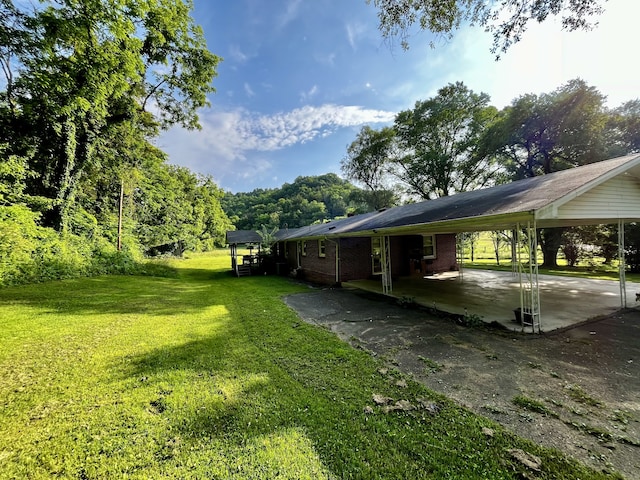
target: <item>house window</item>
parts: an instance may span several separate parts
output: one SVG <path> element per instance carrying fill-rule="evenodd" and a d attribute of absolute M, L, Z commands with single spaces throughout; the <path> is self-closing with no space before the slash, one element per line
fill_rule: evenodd
<path fill-rule="evenodd" d="M 301 250 L 302 256 L 307 256 L 307 243 L 306 241 L 302 241 L 301 244 Z"/>
<path fill-rule="evenodd" d="M 436 259 L 436 248 L 435 235 L 423 235 L 423 259 Z"/>
<path fill-rule="evenodd" d="M 382 241 L 381 237 L 371 237 L 371 248 L 372 270 L 372 274 L 376 275 L 382 273 Z"/>
<path fill-rule="evenodd" d="M 318 256 L 321 257 L 326 257 L 325 244 L 325 240 L 323 239 L 319 239 L 318 242 Z"/>

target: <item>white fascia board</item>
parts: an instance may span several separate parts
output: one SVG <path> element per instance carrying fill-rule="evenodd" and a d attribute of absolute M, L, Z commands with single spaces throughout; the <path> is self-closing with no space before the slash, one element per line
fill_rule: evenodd
<path fill-rule="evenodd" d="M 630 160 L 609 171 L 602 175 L 547 205 L 537 210 L 535 215 L 536 219 L 553 219 L 557 217 L 558 210 L 561 206 L 594 188 L 634 167 L 640 165 L 640 155 L 636 155 L 634 159 L 632 155 Z"/>

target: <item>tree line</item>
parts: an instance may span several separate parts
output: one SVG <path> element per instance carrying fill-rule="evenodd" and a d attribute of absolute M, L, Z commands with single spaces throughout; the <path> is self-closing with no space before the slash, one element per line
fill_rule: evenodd
<path fill-rule="evenodd" d="M 259 231 L 263 229 L 296 228 L 345 216 L 368 211 L 366 192 L 333 173 L 317 176 L 299 176 L 292 184 L 286 183 L 279 188 L 265 189 L 256 189 L 250 192 L 242 192 L 236 193 L 226 192 L 222 200 L 222 207 L 232 222 L 238 230 L 250 230 Z"/>
<path fill-rule="evenodd" d="M 210 178 L 168 164 L 166 155 L 153 144 L 161 131 L 174 126 L 199 128 L 197 110 L 208 104 L 207 95 L 214 91 L 212 84 L 220 58 L 208 51 L 202 31 L 191 19 L 192 2 L 157 0 L 129 0 L 121 2 L 102 0 L 70 0 L 42 1 L 37 4 L 0 0 L 0 64 L 3 76 L 0 85 L 0 284 L 18 282 L 22 278 L 48 278 L 113 269 L 128 270 L 141 251 L 159 245 L 180 240 L 187 248 L 206 249 L 222 243 L 229 222 L 220 205 L 223 193 Z"/>
<path fill-rule="evenodd" d="M 630 100 L 615 108 L 608 108 L 605 103 L 606 97 L 581 79 L 574 79 L 549 93 L 521 95 L 500 111 L 491 105 L 488 94 L 474 92 L 461 82 L 453 83 L 441 88 L 431 99 L 416 101 L 414 108 L 398 112 L 393 125 L 377 130 L 365 125 L 349 146 L 340 166 L 346 177 L 363 186 L 371 208 L 380 208 L 394 205 L 401 201 L 426 200 L 533 176 L 542 175 L 623 155 L 640 152 L 640 99 Z M 597 235 L 590 229 L 540 229 L 538 238 L 544 257 L 544 266 L 557 267 L 557 254 L 561 246 L 599 237 L 604 243 L 610 243 L 617 234 L 614 229 L 603 226 Z"/>

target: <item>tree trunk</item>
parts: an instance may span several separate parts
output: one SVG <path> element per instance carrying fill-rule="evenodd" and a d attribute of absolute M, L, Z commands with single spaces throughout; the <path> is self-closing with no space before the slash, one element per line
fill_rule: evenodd
<path fill-rule="evenodd" d="M 554 228 L 547 228 L 538 230 L 538 242 L 542 251 L 543 257 L 543 263 L 541 266 L 544 268 L 555 268 L 558 266 L 557 261 L 557 257 L 558 251 L 561 245 L 562 237 L 564 230 L 561 226 Z"/>

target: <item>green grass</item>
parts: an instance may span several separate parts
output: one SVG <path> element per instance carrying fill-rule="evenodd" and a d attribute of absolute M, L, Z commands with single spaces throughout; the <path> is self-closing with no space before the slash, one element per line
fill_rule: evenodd
<path fill-rule="evenodd" d="M 611 478 L 590 470 L 555 451 L 544 449 L 510 434 L 485 417 L 477 416 L 408 379 L 406 389 L 378 371 L 382 364 L 367 353 L 350 347 L 326 330 L 302 322 L 280 299 L 283 295 L 307 290 L 280 277 L 229 277 L 229 258 L 225 251 L 218 255 L 200 255 L 176 263 L 177 278 L 107 276 L 0 289 L 0 478 L 261 478 L 268 479 L 365 478 L 533 478 L 508 451 L 516 447 L 542 457 L 542 469 L 534 478 Z M 385 411 L 372 400 L 374 394 L 438 408 Z M 496 432 L 491 438 L 481 428 L 489 427 Z"/>
<path fill-rule="evenodd" d="M 476 242 L 474 260 L 471 262 L 471 251 L 468 242 L 464 246 L 463 267 L 502 271 L 512 271 L 511 258 L 511 247 L 507 244 L 502 245 L 499 252 L 500 264 L 497 264 L 493 245 L 489 232 L 481 232 Z M 573 267 L 568 266 L 560 251 L 558 257 L 558 267 L 553 269 L 545 268 L 539 268 L 539 274 L 555 275 L 608 280 L 619 280 L 618 261 L 613 261 L 611 265 L 605 265 L 602 258 L 594 258 L 592 262 L 579 263 Z M 626 281 L 640 283 L 640 274 L 626 272 Z M 537 256 L 538 265 L 542 264 L 543 259 L 540 249 Z M 526 252 L 523 251 L 523 262 L 527 257 Z"/>

